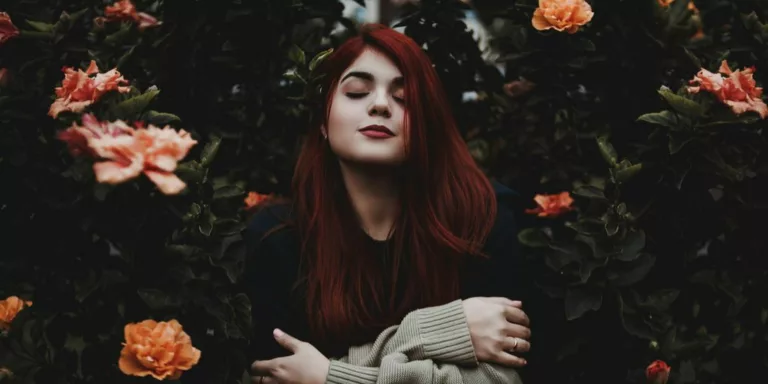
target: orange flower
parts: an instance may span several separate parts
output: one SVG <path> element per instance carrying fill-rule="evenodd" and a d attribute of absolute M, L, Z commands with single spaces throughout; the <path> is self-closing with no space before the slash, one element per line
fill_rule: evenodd
<path fill-rule="evenodd" d="M 4 12 L 0 12 L 0 45 L 4 44 L 8 40 L 16 36 L 20 33 L 17 27 L 13 24 L 11 19 L 8 13 Z"/>
<path fill-rule="evenodd" d="M 0 331 L 4 331 L 9 329 L 12 322 L 19 312 L 24 308 L 32 305 L 32 301 L 24 301 L 16 296 L 9 296 L 7 299 L 0 301 Z"/>
<path fill-rule="evenodd" d="M 125 339 L 118 364 L 123 374 L 142 377 L 151 376 L 158 380 L 168 379 L 175 380 L 179 378 L 183 372 L 188 370 L 198 363 L 202 352 L 192 346 L 190 337 L 183 330 L 177 320 L 173 319 L 168 322 L 157 322 L 153 320 L 145 320 L 139 323 L 127 324 L 124 329 Z"/>
<path fill-rule="evenodd" d="M 244 201 L 246 206 L 246 210 L 250 210 L 271 197 L 271 195 L 256 193 L 258 192 L 250 191 Z"/>
<path fill-rule="evenodd" d="M 668 380 L 671 369 L 671 367 L 661 360 L 656 360 L 649 365 L 646 369 L 646 373 L 647 383 L 652 384 L 666 384 Z"/>
<path fill-rule="evenodd" d="M 96 157 L 96 153 L 89 147 L 89 140 L 105 136 L 109 136 L 113 137 L 133 134 L 134 129 L 121 121 L 111 122 L 99 122 L 93 114 L 83 114 L 82 119 L 83 126 L 79 126 L 74 122 L 70 128 L 58 133 L 57 137 L 66 143 L 71 155 L 75 156 L 86 155 Z"/>
<path fill-rule="evenodd" d="M 533 27 L 538 30 L 543 30 L 554 29 L 560 32 L 565 31 L 572 34 L 578 31 L 579 28 L 587 23 L 593 18 L 594 14 L 589 4 L 583 0 L 539 0 L 539 5 L 534 13 L 532 21 Z"/>
<path fill-rule="evenodd" d="M 137 12 L 135 5 L 129 0 L 119 0 L 111 6 L 106 6 L 104 14 L 105 12 L 106 21 L 132 21 L 138 23 L 138 28 L 142 30 L 149 27 L 156 26 L 161 24 L 157 19 L 150 15 L 142 12 Z M 103 23 L 103 19 L 96 24 Z"/>
<path fill-rule="evenodd" d="M 531 209 L 526 209 L 525 212 L 531 214 L 536 214 L 540 217 L 556 217 L 574 209 L 571 206 L 574 200 L 570 196 L 569 192 L 566 191 L 559 194 L 545 195 L 536 195 L 534 199 L 538 206 L 537 208 Z"/>
<path fill-rule="evenodd" d="M 55 119 L 62 111 L 80 112 L 90 105 L 98 100 L 106 93 L 113 90 L 123 93 L 130 92 L 130 87 L 120 85 L 128 83 L 115 68 L 105 73 L 99 73 L 99 68 L 92 59 L 88 68 L 85 72 L 79 69 L 76 71 L 71 67 L 66 67 L 61 70 L 65 73 L 65 77 L 62 81 L 62 86 L 55 89 L 57 98 L 50 107 L 48 114 Z M 96 77 L 92 77 L 95 73 Z"/>
<path fill-rule="evenodd" d="M 739 115 L 748 111 L 752 111 L 757 112 L 764 120 L 768 115 L 768 107 L 761 97 L 763 91 L 762 87 L 757 87 L 753 77 L 754 67 L 733 71 L 729 67 L 726 61 L 723 60 L 717 74 L 702 68 L 689 83 L 692 85 L 687 88 L 689 93 L 697 93 L 702 89 L 715 95 L 720 101 L 729 106 L 734 113 Z M 722 77 L 726 75 L 729 77 Z"/>
<path fill-rule="evenodd" d="M 171 195 L 181 192 L 187 185 L 173 173 L 179 160 L 183 159 L 191 148 L 197 143 L 188 132 L 183 130 L 177 131 L 167 126 L 161 129 L 152 125 L 145 128 L 138 122 L 134 128 L 119 120 L 114 122 L 99 122 L 91 115 L 84 115 L 82 127 L 75 124 L 58 135 L 59 139 L 66 142 L 73 156 L 86 155 L 107 160 L 94 163 L 93 167 L 97 181 L 101 183 L 118 184 L 137 177 L 143 173 L 165 194 Z"/>
<path fill-rule="evenodd" d="M 7 68 L 0 68 L 0 87 L 4 87 L 8 83 L 8 79 L 9 77 Z"/>
<path fill-rule="evenodd" d="M 675 0 L 658 0 L 659 5 L 662 7 L 667 7 L 672 4 L 672 2 Z"/>

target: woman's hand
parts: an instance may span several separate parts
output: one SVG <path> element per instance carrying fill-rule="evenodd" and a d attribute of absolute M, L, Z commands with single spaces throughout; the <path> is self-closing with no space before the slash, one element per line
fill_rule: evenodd
<path fill-rule="evenodd" d="M 255 384 L 324 384 L 330 367 L 330 361 L 312 345 L 298 340 L 276 328 L 272 334 L 279 344 L 294 354 L 293 355 L 264 361 L 255 361 L 251 367 L 253 374 L 250 381 Z"/>
<path fill-rule="evenodd" d="M 522 358 L 511 354 L 526 352 L 530 349 L 530 332 L 528 316 L 521 309 L 523 303 L 500 297 L 475 297 L 463 301 L 463 305 L 466 316 L 471 338 L 478 361 L 498 363 L 506 366 L 519 367 L 525 366 L 527 362 Z"/>

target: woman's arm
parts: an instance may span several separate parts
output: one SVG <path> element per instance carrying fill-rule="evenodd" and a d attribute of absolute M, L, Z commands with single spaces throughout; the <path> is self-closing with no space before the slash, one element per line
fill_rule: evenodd
<path fill-rule="evenodd" d="M 348 355 L 338 360 L 331 361 L 327 379 L 328 384 L 354 383 L 359 384 L 451 383 L 522 383 L 515 369 L 486 363 L 477 363 L 471 341 L 461 299 L 444 305 L 417 310 L 409 314 L 399 326 L 392 326 L 380 334 L 375 342 L 351 348 Z"/>

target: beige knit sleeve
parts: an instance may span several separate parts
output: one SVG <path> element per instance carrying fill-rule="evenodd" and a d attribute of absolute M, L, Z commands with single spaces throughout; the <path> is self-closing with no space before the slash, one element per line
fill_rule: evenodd
<path fill-rule="evenodd" d="M 331 361 L 326 383 L 331 384 L 400 384 L 413 383 L 482 384 L 489 383 L 522 384 L 521 379 L 514 369 L 477 362 L 466 322 L 461 299 L 444 305 L 416 310 L 405 317 L 401 324 L 387 329 L 372 343 L 350 348 L 348 355 Z"/>

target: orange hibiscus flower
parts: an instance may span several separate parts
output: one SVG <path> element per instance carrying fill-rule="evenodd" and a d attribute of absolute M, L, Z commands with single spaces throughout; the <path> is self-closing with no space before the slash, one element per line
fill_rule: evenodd
<path fill-rule="evenodd" d="M 702 68 L 690 82 L 691 85 L 687 87 L 689 93 L 697 93 L 703 90 L 707 91 L 715 95 L 718 100 L 729 106 L 734 113 L 739 115 L 748 111 L 753 111 L 759 114 L 762 119 L 768 118 L 768 106 L 762 99 L 763 87 L 757 87 L 753 77 L 754 67 L 735 71 L 732 71 L 725 60 L 723 60 L 717 74 Z"/>
<path fill-rule="evenodd" d="M 143 173 L 166 195 L 179 194 L 187 185 L 174 174 L 178 161 L 184 158 L 188 152 L 197 142 L 184 130 L 177 131 L 167 126 L 161 129 L 150 124 L 146 129 L 141 123 L 134 128 L 119 120 L 114 122 L 98 122 L 92 115 L 85 115 L 82 127 L 75 124 L 59 134 L 58 138 L 66 142 L 73 155 L 87 155 L 104 160 L 94 163 L 93 168 L 97 181 L 101 183 L 118 184 L 137 177 Z"/>
<path fill-rule="evenodd" d="M 574 209 L 571 206 L 574 201 L 570 196 L 569 192 L 565 191 L 558 194 L 544 195 L 536 195 L 534 200 L 538 205 L 538 207 L 533 209 L 526 209 L 525 213 L 532 214 L 536 214 L 540 217 L 557 217 Z"/>
<path fill-rule="evenodd" d="M 77 113 L 81 112 L 88 106 L 99 100 L 106 93 L 113 90 L 123 93 L 130 92 L 130 87 L 122 85 L 129 83 L 115 68 L 105 73 L 100 73 L 99 69 L 93 59 L 85 72 L 79 69 L 76 71 L 71 67 L 66 67 L 61 70 L 65 73 L 65 77 L 62 81 L 62 85 L 55 90 L 57 98 L 50 107 L 48 114 L 55 119 L 62 111 L 69 111 Z"/>
<path fill-rule="evenodd" d="M 139 31 L 149 27 L 157 26 L 161 24 L 155 17 L 143 12 L 137 12 L 135 5 L 129 0 L 121 0 L 116 2 L 112 5 L 105 8 L 105 17 L 100 19 L 97 24 L 103 23 L 105 21 L 132 21 L 138 24 Z"/>
<path fill-rule="evenodd" d="M 9 329 L 12 322 L 19 312 L 24 308 L 32 305 L 32 301 L 24 301 L 16 296 L 9 296 L 7 299 L 0 301 L 0 331 L 5 331 Z"/>

